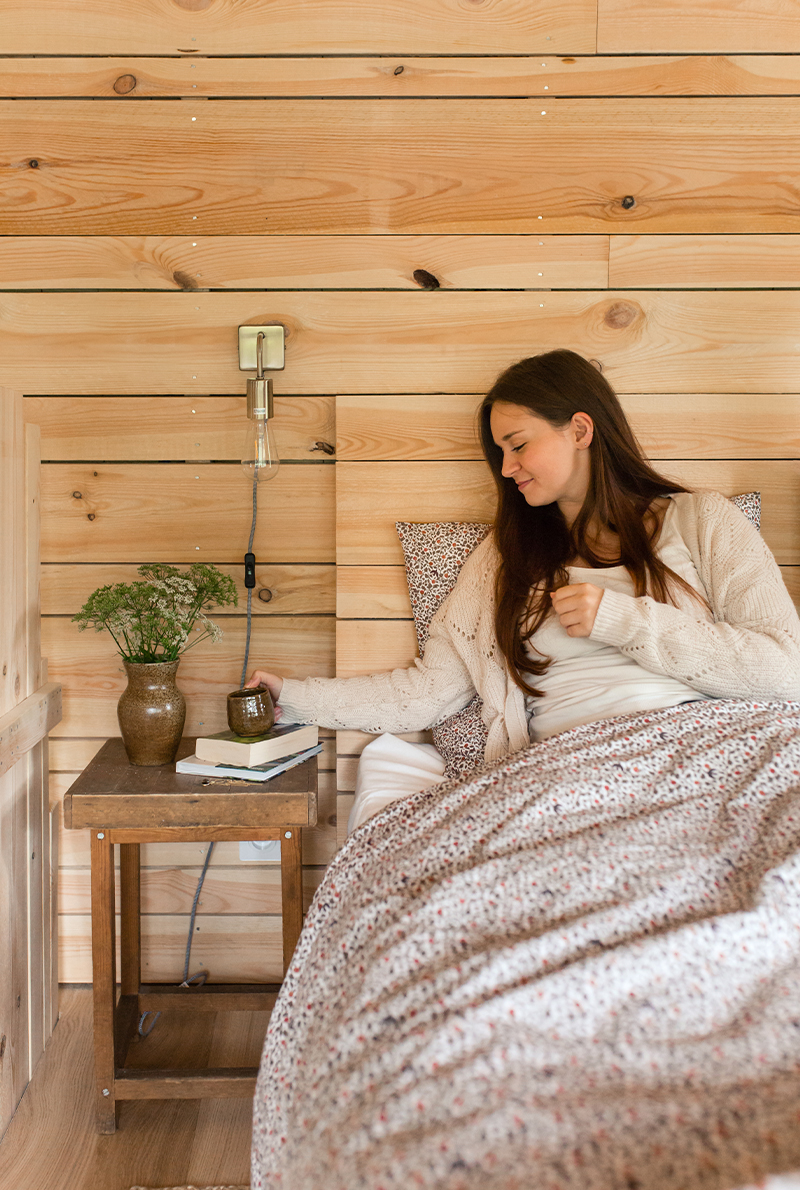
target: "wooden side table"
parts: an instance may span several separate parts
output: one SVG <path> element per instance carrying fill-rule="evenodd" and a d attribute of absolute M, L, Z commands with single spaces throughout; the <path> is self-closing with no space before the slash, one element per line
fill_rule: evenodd
<path fill-rule="evenodd" d="M 258 1068 L 140 1070 L 125 1067 L 128 1047 L 143 1012 L 178 1008 L 194 1011 L 241 1010 L 255 1011 L 269 1008 L 281 984 L 217 984 L 191 988 L 141 983 L 140 844 L 147 842 L 280 840 L 284 971 L 288 967 L 302 927 L 301 829 L 317 822 L 317 756 L 265 783 L 224 780 L 176 773 L 173 765 L 140 768 L 129 764 L 121 739 L 109 739 L 64 797 L 65 827 L 91 830 L 91 894 L 94 1038 L 98 1129 L 102 1134 L 115 1132 L 119 1100 L 252 1096 Z M 121 993 L 116 1000 L 114 844 L 120 845 Z M 177 758 L 193 754 L 195 739 L 183 739 Z"/>

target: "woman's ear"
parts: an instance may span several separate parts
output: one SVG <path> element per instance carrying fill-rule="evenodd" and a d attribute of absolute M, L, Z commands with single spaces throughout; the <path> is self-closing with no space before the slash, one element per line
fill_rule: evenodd
<path fill-rule="evenodd" d="M 593 422 L 590 416 L 583 412 L 578 412 L 571 417 L 575 443 L 579 450 L 588 448 L 592 441 L 593 437 Z"/>

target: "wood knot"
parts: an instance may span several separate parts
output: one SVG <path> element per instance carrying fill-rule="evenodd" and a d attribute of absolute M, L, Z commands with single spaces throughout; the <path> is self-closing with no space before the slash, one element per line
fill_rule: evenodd
<path fill-rule="evenodd" d="M 137 81 L 136 77 L 131 74 L 125 74 L 118 77 L 113 84 L 113 89 L 116 93 L 121 95 L 130 93 L 136 87 Z"/>
<path fill-rule="evenodd" d="M 312 453 L 316 451 L 320 451 L 326 455 L 330 456 L 336 454 L 336 449 L 334 445 L 324 440 L 317 440 L 313 446 L 309 448 L 309 452 Z"/>
<path fill-rule="evenodd" d="M 614 329 L 621 329 L 627 327 L 633 323 L 637 316 L 638 308 L 635 304 L 627 301 L 615 301 L 610 304 L 604 313 L 604 321 L 606 325 Z"/>
<path fill-rule="evenodd" d="M 263 602 L 268 603 L 272 600 L 273 596 L 273 592 L 268 588 L 261 588 L 258 592 L 258 596 L 259 600 Z"/>
<path fill-rule="evenodd" d="M 393 72 L 395 76 L 401 75 L 404 71 L 404 65 L 398 65 Z"/>
<path fill-rule="evenodd" d="M 29 162 L 29 167 L 32 169 L 39 169 L 39 161 L 36 159 L 31 159 Z"/>
<path fill-rule="evenodd" d="M 600 372 L 603 373 L 603 366 L 601 362 L 596 359 L 592 358 L 587 361 Z"/>
<path fill-rule="evenodd" d="M 184 10 L 193 11 L 201 11 L 209 8 L 214 0 L 172 0 L 176 5 Z"/>
<path fill-rule="evenodd" d="M 195 290 L 198 288 L 194 279 L 189 274 L 176 269 L 173 273 L 173 279 L 177 286 L 184 291 L 189 290 Z"/>
<path fill-rule="evenodd" d="M 440 283 L 436 276 L 429 272 L 423 269 L 416 269 L 413 273 L 413 279 L 422 289 L 432 290 L 440 288 Z"/>
<path fill-rule="evenodd" d="M 624 209 L 628 210 L 632 208 L 636 205 L 636 201 L 634 197 L 630 195 L 627 195 L 621 200 L 621 204 Z"/>
<path fill-rule="evenodd" d="M 72 496 L 76 499 L 81 499 L 83 494 L 79 491 L 73 491 Z"/>
<path fill-rule="evenodd" d="M 562 63 L 567 64 L 574 64 L 576 61 L 576 59 L 572 57 L 562 58 Z"/>
<path fill-rule="evenodd" d="M 87 519 L 93 522 L 96 518 L 96 514 L 92 513 L 88 513 L 90 514 L 87 514 Z"/>

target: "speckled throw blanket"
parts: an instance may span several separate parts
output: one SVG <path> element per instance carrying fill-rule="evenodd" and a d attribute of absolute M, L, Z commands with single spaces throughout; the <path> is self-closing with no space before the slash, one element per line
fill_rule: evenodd
<path fill-rule="evenodd" d="M 463 780 L 437 786 L 393 805 L 360 827 L 333 861 L 315 898 L 269 1026 L 255 1100 L 252 1190 L 726 1190 L 800 1164 L 800 703 L 722 700 L 615 718 L 565 732 Z"/>

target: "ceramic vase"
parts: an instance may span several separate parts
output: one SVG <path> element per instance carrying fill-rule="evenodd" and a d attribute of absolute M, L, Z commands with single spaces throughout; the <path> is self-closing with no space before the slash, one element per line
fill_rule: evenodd
<path fill-rule="evenodd" d="M 185 720 L 186 706 L 184 697 L 176 685 L 176 675 L 180 660 L 150 664 L 129 662 L 122 659 L 129 682 L 119 701 L 117 711 L 123 742 L 131 764 L 139 766 L 155 766 L 173 763 L 179 746 Z"/>

